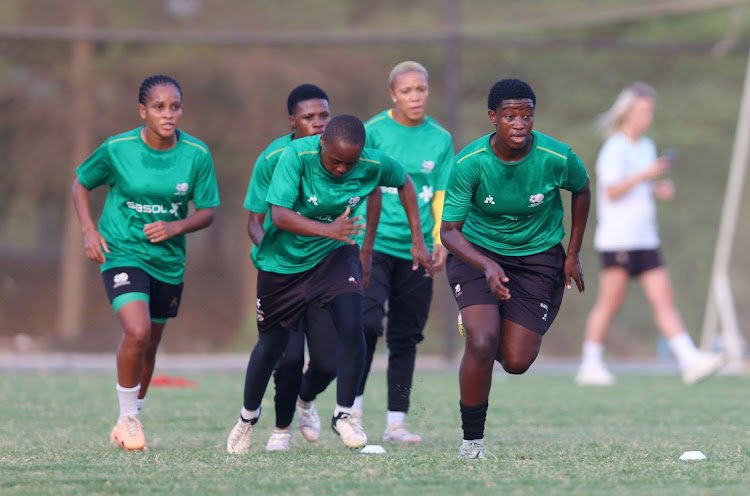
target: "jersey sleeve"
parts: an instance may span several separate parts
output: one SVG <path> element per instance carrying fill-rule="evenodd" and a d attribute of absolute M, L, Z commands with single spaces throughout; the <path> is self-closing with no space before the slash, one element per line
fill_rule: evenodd
<path fill-rule="evenodd" d="M 109 145 L 106 141 L 91 154 L 76 170 L 78 180 L 87 190 L 92 190 L 101 185 L 110 185 L 114 183 L 114 172 L 111 164 L 109 152 Z"/>
<path fill-rule="evenodd" d="M 261 214 L 266 214 L 270 205 L 266 202 L 266 197 L 269 190 L 274 170 L 282 151 L 278 151 L 277 153 L 267 156 L 262 155 L 257 159 L 254 167 L 243 207 L 249 211 Z"/>
<path fill-rule="evenodd" d="M 624 151 L 621 146 L 617 146 L 619 142 L 609 138 L 603 145 L 599 153 L 596 164 L 596 169 L 597 181 L 600 187 L 608 187 L 625 179 L 627 173 L 626 166 L 624 159 Z"/>
<path fill-rule="evenodd" d="M 480 172 L 479 167 L 473 162 L 467 162 L 462 164 L 456 163 L 450 173 L 446 189 L 445 198 L 442 216 L 442 221 L 447 222 L 457 222 L 464 221 L 467 217 L 472 204 L 472 199 L 476 190 L 479 186 Z"/>
<path fill-rule="evenodd" d="M 211 154 L 208 151 L 200 162 L 196 172 L 195 185 L 193 192 L 192 201 L 196 209 L 212 208 L 220 205 L 219 191 Z"/>
<path fill-rule="evenodd" d="M 269 204 L 288 208 L 292 208 L 296 201 L 299 194 L 300 183 L 303 171 L 303 164 L 301 159 L 297 152 L 292 147 L 287 147 L 283 151 L 273 172 L 271 181 L 265 201 Z"/>
<path fill-rule="evenodd" d="M 400 164 L 390 157 L 384 154 L 381 154 L 380 167 L 381 174 L 379 184 L 381 186 L 401 188 L 405 184 L 406 180 L 406 171 Z"/>
<path fill-rule="evenodd" d="M 562 188 L 575 193 L 584 188 L 588 179 L 588 174 L 580 158 L 570 149 L 568 149 L 565 180 L 561 186 Z"/>

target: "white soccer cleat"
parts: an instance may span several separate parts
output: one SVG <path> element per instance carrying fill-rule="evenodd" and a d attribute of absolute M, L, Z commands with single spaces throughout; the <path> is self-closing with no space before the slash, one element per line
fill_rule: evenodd
<path fill-rule="evenodd" d="M 266 446 L 266 451 L 290 451 L 291 436 L 292 438 L 291 426 L 288 427 L 282 430 L 275 426 Z"/>
<path fill-rule="evenodd" d="M 296 407 L 300 432 L 305 439 L 310 442 L 316 442 L 319 438 L 321 430 L 321 423 L 320 418 L 313 403 L 311 401 L 308 407 L 301 406 L 298 399 Z"/>
<path fill-rule="evenodd" d="M 484 439 L 478 439 L 476 440 L 463 440 L 462 444 L 459 450 L 458 458 L 471 459 L 485 459 Z"/>
<path fill-rule="evenodd" d="M 361 448 L 367 444 L 367 437 L 361 426 L 354 421 L 349 413 L 342 412 L 332 418 L 332 427 L 335 433 L 339 435 L 346 446 L 350 448 Z"/>
<path fill-rule="evenodd" d="M 581 386 L 610 386 L 616 383 L 615 375 L 611 374 L 604 364 L 600 362 L 585 363 L 581 365 L 575 378 L 576 383 Z"/>
<path fill-rule="evenodd" d="M 685 384 L 691 385 L 697 383 L 710 377 L 719 371 L 726 364 L 726 359 L 723 354 L 712 352 L 699 351 L 695 358 L 686 365 L 682 371 L 682 378 Z"/>
<path fill-rule="evenodd" d="M 227 441 L 227 452 L 233 454 L 245 454 L 249 452 L 252 441 L 255 426 L 249 422 L 245 422 L 240 417 L 232 430 Z"/>
<path fill-rule="evenodd" d="M 420 435 L 411 433 L 407 430 L 403 422 L 395 422 L 388 425 L 382 437 L 383 441 L 388 442 L 405 443 L 403 444 L 412 443 L 421 443 L 423 439 Z"/>

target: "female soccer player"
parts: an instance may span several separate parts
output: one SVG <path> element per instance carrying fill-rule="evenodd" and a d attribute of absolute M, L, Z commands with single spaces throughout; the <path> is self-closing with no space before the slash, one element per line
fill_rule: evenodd
<path fill-rule="evenodd" d="M 658 157 L 653 141 L 645 135 L 653 121 L 656 92 L 651 86 L 639 82 L 624 88 L 611 108 L 600 117 L 599 122 L 605 140 L 597 160 L 597 225 L 593 243 L 602 260 L 597 299 L 588 316 L 583 347 L 583 359 L 576 377 L 577 384 L 606 386 L 614 384 L 615 379 L 603 362 L 603 343 L 612 320 L 625 299 L 628 284 L 633 277 L 638 279 L 652 307 L 656 323 L 680 365 L 684 383 L 693 384 L 709 377 L 718 371 L 725 362 L 721 354 L 701 351 L 697 349 L 674 302 L 674 293 L 666 267 L 662 264 L 657 222 L 655 199 L 672 200 L 675 186 L 664 175 L 668 173 L 672 159 L 667 156 Z"/>
<path fill-rule="evenodd" d="M 443 243 L 450 252 L 446 266 L 447 274 L 462 316 L 466 337 L 466 345 L 459 372 L 461 417 L 464 436 L 459 456 L 465 458 L 484 458 L 484 431 L 494 360 L 498 361 L 509 374 L 523 374 L 537 358 L 543 337 L 558 313 L 565 288 L 573 278 L 580 293 L 585 289 L 579 255 L 590 204 L 589 178 L 583 164 L 569 146 L 533 130 L 536 97 L 529 84 L 517 79 L 503 79 L 493 86 L 488 97 L 488 116 L 496 131 L 476 140 L 458 154 L 448 182 L 441 231 Z M 571 231 L 567 254 L 561 244 L 564 234 L 561 188 L 572 192 Z"/>
<path fill-rule="evenodd" d="M 227 450 L 231 453 L 246 453 L 250 449 L 255 424 L 259 418 L 261 401 L 276 362 L 286 347 L 290 332 L 296 331 L 300 320 L 307 307 L 315 302 L 328 307 L 336 327 L 337 404 L 330 424 L 347 447 L 361 447 L 368 440 L 360 425 L 351 420 L 351 409 L 364 365 L 365 349 L 362 322 L 362 265 L 354 238 L 362 230 L 361 217 L 349 217 L 361 207 L 365 197 L 379 186 L 396 187 L 407 212 L 412 235 L 413 271 L 421 264 L 432 274 L 431 257 L 422 235 L 416 194 L 412 183 L 401 166 L 379 151 L 365 148 L 365 131 L 360 119 L 350 115 L 340 115 L 330 121 L 322 137 L 313 136 L 296 140 L 285 147 L 275 170 L 266 200 L 271 206 L 271 215 L 265 222 L 265 231 L 256 258 L 258 268 L 257 313 L 259 339 L 251 355 L 247 370 L 244 403 L 240 417 L 228 437 Z"/>
<path fill-rule="evenodd" d="M 146 125 L 108 139 L 76 170 L 77 176 L 73 184 L 73 201 L 85 238 L 85 252 L 89 259 L 100 264 L 105 288 L 123 330 L 122 337 L 117 353 L 117 391 L 121 413 L 111 435 L 111 440 L 126 450 L 139 450 L 145 448 L 145 437 L 138 417 L 153 373 L 157 349 L 168 319 L 176 316 L 180 305 L 185 264 L 185 235 L 211 225 L 215 209 L 220 203 L 211 155 L 207 146 L 178 128 L 183 109 L 181 87 L 172 77 L 155 75 L 144 79 L 139 90 L 139 112 Z M 97 230 L 90 209 L 90 191 L 102 185 L 110 187 Z M 188 216 L 188 204 L 191 200 L 197 210 Z"/>
<path fill-rule="evenodd" d="M 274 374 L 276 393 L 274 398 L 276 413 L 276 425 L 266 445 L 267 451 L 288 451 L 291 446 L 291 425 L 296 406 L 300 431 L 307 441 L 314 442 L 318 440 L 321 427 L 320 419 L 312 400 L 329 385 L 335 377 L 335 348 L 329 345 L 335 338 L 335 326 L 327 309 L 317 304 L 310 304 L 307 309 L 300 332 L 292 332 L 286 349 L 277 364 Z M 249 212 L 247 230 L 254 245 L 251 254 L 254 263 L 264 232 L 263 224 L 269 208 L 266 199 L 274 171 L 284 148 L 295 139 L 322 134 L 330 119 L 329 98 L 322 89 L 312 84 L 302 84 L 292 90 L 287 99 L 287 108 L 292 132 L 274 140 L 261 154 L 255 163 L 244 206 Z M 375 209 L 370 216 L 376 224 L 379 214 L 380 200 L 367 202 L 368 210 Z M 303 380 L 302 372 L 304 363 L 305 335 L 310 349 L 310 361 Z M 372 233 L 369 240 L 370 252 L 374 236 L 374 229 L 368 225 Z M 380 190 L 376 189 L 373 194 L 380 195 Z"/>
<path fill-rule="evenodd" d="M 424 270 L 411 271 L 411 237 L 408 220 L 394 188 L 384 188 L 381 214 L 372 259 L 371 281 L 365 292 L 363 303 L 365 337 L 367 346 L 366 365 L 352 412 L 354 417 L 361 421 L 363 395 L 378 338 L 383 335 L 386 301 L 388 306 L 386 339 L 388 348 L 387 393 L 387 417 L 383 440 L 404 443 L 422 442 L 421 436 L 408 431 L 404 423 L 412 388 L 417 344 L 422 341 L 432 295 L 433 280 L 425 276 Z M 418 203 L 424 237 L 428 248 L 433 250 L 434 270 L 442 270 L 447 255 L 439 240 L 439 222 L 443 204 L 444 192 L 454 153 L 451 134 L 425 113 L 429 90 L 427 69 L 416 61 L 404 61 L 392 68 L 389 79 L 390 95 L 395 106 L 376 115 L 366 123 L 366 146 L 383 151 L 401 164 L 414 182 L 419 198 Z"/>

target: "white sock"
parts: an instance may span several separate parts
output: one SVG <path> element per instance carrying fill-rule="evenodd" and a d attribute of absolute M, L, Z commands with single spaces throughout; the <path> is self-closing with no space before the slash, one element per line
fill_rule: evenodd
<path fill-rule="evenodd" d="M 309 402 L 305 401 L 298 397 L 297 401 L 297 405 L 302 408 L 305 409 L 309 409 L 312 403 L 313 402 Z"/>
<path fill-rule="evenodd" d="M 670 349 L 677 359 L 680 368 L 685 368 L 699 353 L 691 337 L 687 332 L 683 332 L 667 340 Z"/>
<path fill-rule="evenodd" d="M 146 399 L 145 397 L 143 398 L 139 398 L 136 400 L 136 404 L 138 412 L 139 414 L 142 409 L 145 403 Z"/>
<path fill-rule="evenodd" d="M 351 407 L 345 407 L 341 405 L 337 404 L 334 411 L 333 416 L 336 417 L 341 413 L 351 414 Z"/>
<path fill-rule="evenodd" d="M 352 409 L 359 409 L 360 411 L 364 408 L 362 408 L 363 400 L 363 395 L 361 395 L 355 397 Z"/>
<path fill-rule="evenodd" d="M 603 352 L 604 348 L 602 343 L 591 341 L 584 341 L 582 348 L 582 364 L 603 364 Z"/>
<path fill-rule="evenodd" d="M 389 426 L 395 423 L 404 423 L 406 413 L 404 412 L 392 411 L 388 410 L 387 413 L 387 425 Z"/>
<path fill-rule="evenodd" d="M 118 396 L 120 412 L 119 415 L 118 422 L 127 416 L 138 414 L 137 400 L 140 392 L 140 383 L 131 388 L 125 388 L 119 385 L 119 382 L 116 386 Z"/>
<path fill-rule="evenodd" d="M 241 418 L 246 421 L 251 421 L 255 419 L 256 420 L 256 422 L 259 417 L 260 413 L 260 408 L 257 409 L 252 411 L 245 409 L 243 405 L 243 407 L 241 411 Z"/>

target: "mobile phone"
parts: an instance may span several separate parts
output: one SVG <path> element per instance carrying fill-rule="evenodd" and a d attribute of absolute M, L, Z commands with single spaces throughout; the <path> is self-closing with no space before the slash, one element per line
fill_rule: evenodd
<path fill-rule="evenodd" d="M 662 152 L 661 156 L 667 158 L 670 162 L 674 162 L 677 158 L 678 156 L 678 152 L 674 149 L 664 149 Z"/>

